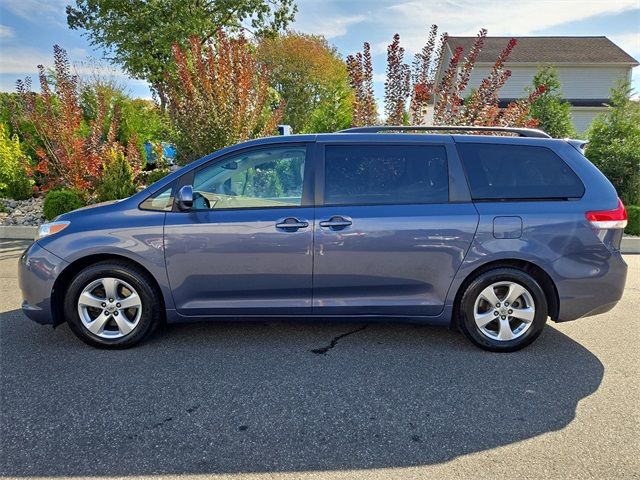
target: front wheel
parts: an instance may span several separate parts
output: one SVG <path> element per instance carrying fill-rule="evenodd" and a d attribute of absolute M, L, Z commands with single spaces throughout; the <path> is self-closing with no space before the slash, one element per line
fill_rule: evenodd
<path fill-rule="evenodd" d="M 519 350 L 533 342 L 543 330 L 548 314 L 548 306 L 544 292 L 536 280 L 524 271 L 513 268 L 499 268 L 482 273 L 471 282 L 463 294 L 459 308 L 460 324 L 463 333 L 476 345 L 489 351 L 506 352 Z"/>
<path fill-rule="evenodd" d="M 79 272 L 71 282 L 65 295 L 64 306 L 65 316 L 73 332 L 83 341 L 93 346 L 105 348 L 126 348 L 137 344 L 157 326 L 160 320 L 160 308 L 161 302 L 146 273 L 135 267 L 123 262 L 111 261 L 103 261 L 90 266 Z"/>

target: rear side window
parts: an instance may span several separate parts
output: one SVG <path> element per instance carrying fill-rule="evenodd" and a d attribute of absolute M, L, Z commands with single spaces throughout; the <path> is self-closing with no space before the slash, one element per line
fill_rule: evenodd
<path fill-rule="evenodd" d="M 415 146 L 381 145 L 343 146 L 326 146 L 325 155 L 325 176 L 324 197 L 326 205 L 345 205 L 435 203 L 444 203 L 448 201 L 448 175 L 446 153 L 444 146 L 433 145 Z"/>
<path fill-rule="evenodd" d="M 572 169 L 557 155 L 551 150 L 545 147 L 517 145 L 483 144 L 462 143 L 458 145 L 470 186 L 472 198 L 476 200 L 545 199 L 572 198 L 581 197 L 584 193 L 584 186 Z"/>

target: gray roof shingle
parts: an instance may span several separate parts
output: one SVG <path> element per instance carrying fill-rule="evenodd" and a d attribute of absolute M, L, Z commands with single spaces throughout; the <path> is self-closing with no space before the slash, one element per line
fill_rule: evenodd
<path fill-rule="evenodd" d="M 575 63 L 594 64 L 615 63 L 639 65 L 638 61 L 615 44 L 605 36 L 581 37 L 569 36 L 550 36 L 538 37 L 526 36 L 524 37 L 514 37 L 518 42 L 508 60 L 508 64 L 519 63 Z M 484 46 L 477 61 L 493 63 L 512 37 L 490 37 L 486 38 Z M 467 54 L 475 41 L 475 37 L 459 37 L 451 36 L 448 41 L 449 46 L 453 49 L 460 45 L 464 50 L 463 55 Z"/>

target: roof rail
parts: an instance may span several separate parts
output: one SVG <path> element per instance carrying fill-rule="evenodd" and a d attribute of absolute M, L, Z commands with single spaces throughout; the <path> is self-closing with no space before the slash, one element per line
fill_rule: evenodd
<path fill-rule="evenodd" d="M 536 129 L 504 127 L 474 126 L 370 126 L 366 127 L 357 127 L 341 130 L 336 133 L 372 133 L 414 131 L 463 131 L 498 132 L 514 133 L 521 137 L 540 138 L 551 138 L 546 132 Z"/>

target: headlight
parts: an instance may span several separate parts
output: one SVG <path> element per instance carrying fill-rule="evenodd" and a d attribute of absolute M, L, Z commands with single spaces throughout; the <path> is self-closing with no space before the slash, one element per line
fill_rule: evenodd
<path fill-rule="evenodd" d="M 43 224 L 39 227 L 36 236 L 36 240 L 58 233 L 67 227 L 71 223 L 68 221 L 57 221 Z"/>

